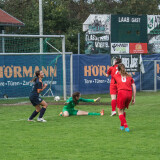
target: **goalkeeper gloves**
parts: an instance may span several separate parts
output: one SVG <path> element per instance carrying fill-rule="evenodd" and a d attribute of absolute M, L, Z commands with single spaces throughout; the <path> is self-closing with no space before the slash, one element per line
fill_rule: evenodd
<path fill-rule="evenodd" d="M 97 99 L 94 99 L 94 102 L 100 102 L 100 99 L 102 98 L 98 97 Z"/>

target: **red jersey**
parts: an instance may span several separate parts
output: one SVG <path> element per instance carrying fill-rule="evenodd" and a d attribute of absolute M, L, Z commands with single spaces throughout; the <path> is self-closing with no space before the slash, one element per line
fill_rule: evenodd
<path fill-rule="evenodd" d="M 115 66 L 111 66 L 107 72 L 108 75 L 111 75 L 111 84 L 113 84 L 114 83 L 113 76 L 118 73 L 118 65 L 113 65 Z"/>
<path fill-rule="evenodd" d="M 120 75 L 122 74 L 117 73 L 119 74 L 115 74 L 113 77 L 114 79 L 114 83 L 118 84 L 117 85 L 118 92 L 120 90 L 128 90 L 132 91 L 132 85 L 134 82 L 133 78 L 130 76 L 126 76 L 124 77 Z"/>

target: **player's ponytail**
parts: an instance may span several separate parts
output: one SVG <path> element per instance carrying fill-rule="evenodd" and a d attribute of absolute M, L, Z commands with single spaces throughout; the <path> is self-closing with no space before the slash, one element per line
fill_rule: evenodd
<path fill-rule="evenodd" d="M 35 77 L 30 81 L 32 82 L 36 82 L 37 79 L 40 74 L 40 71 L 39 70 L 35 72 Z"/>
<path fill-rule="evenodd" d="M 80 92 L 76 92 L 72 94 L 72 97 L 75 104 L 76 106 L 78 104 L 78 100 L 75 98 L 80 96 Z"/>
<path fill-rule="evenodd" d="M 120 64 L 122 62 L 120 58 L 116 57 L 115 61 L 116 59 L 116 61 L 114 65 Z"/>
<path fill-rule="evenodd" d="M 118 70 L 122 76 L 131 76 L 126 72 L 125 68 L 125 65 L 121 63 L 121 64 L 118 65 Z"/>

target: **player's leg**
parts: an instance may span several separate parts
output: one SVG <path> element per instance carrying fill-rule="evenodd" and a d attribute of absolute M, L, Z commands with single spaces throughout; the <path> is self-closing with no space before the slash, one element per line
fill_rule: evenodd
<path fill-rule="evenodd" d="M 36 117 L 36 116 L 40 111 L 41 110 L 40 105 L 36 105 L 35 107 L 36 109 L 29 118 L 28 121 L 33 121 L 33 118 Z"/>
<path fill-rule="evenodd" d="M 75 115 L 79 116 L 86 115 L 104 115 L 104 111 L 103 109 L 100 113 L 88 112 L 79 110 L 75 110 L 73 109 L 69 110 L 63 109 L 63 112 L 61 114 L 62 116 L 67 117 L 71 115 Z"/>
<path fill-rule="evenodd" d="M 59 115 L 61 116 L 68 117 L 70 116 L 70 113 L 72 109 L 65 108 L 67 107 L 65 106 L 64 106 L 62 111 Z"/>
<path fill-rule="evenodd" d="M 126 120 L 124 116 L 124 109 L 119 109 L 118 107 L 118 112 L 120 121 L 121 123 L 120 130 L 124 130 L 124 128 L 128 128 L 128 126 Z"/>
<path fill-rule="evenodd" d="M 117 99 L 116 100 L 117 96 L 116 94 L 111 94 L 111 104 L 112 108 L 111 115 L 112 116 L 116 115 L 116 111 Z"/>
<path fill-rule="evenodd" d="M 78 110 L 77 114 L 78 116 L 83 115 L 88 115 L 89 112 Z"/>
<path fill-rule="evenodd" d="M 129 132 L 129 130 L 126 119 L 124 115 L 124 109 L 119 109 L 118 107 L 119 120 L 120 118 L 121 123 L 120 130 L 124 130 L 125 127 L 125 131 Z"/>
<path fill-rule="evenodd" d="M 125 109 L 123 114 L 126 119 L 126 114 Z"/>
<path fill-rule="evenodd" d="M 128 109 L 130 103 L 132 99 L 132 91 L 125 91 L 127 92 L 126 96 L 127 94 L 125 104 L 125 108 L 126 108 Z M 126 128 L 124 124 L 125 130 L 126 132 L 130 132 L 129 131 L 128 125 L 126 125 Z M 124 110 L 123 114 L 125 119 L 126 119 L 126 114 L 125 109 Z"/>
<path fill-rule="evenodd" d="M 69 112 L 68 111 L 64 111 L 63 113 L 62 111 L 62 116 L 67 117 L 69 117 Z"/>
<path fill-rule="evenodd" d="M 104 115 L 104 110 L 103 110 L 99 113 L 89 112 L 78 110 L 77 114 L 78 116 L 83 115 Z"/>
<path fill-rule="evenodd" d="M 111 86 L 110 84 L 110 90 L 111 100 L 111 104 L 112 108 L 111 115 L 112 116 L 116 115 L 116 111 L 117 101 L 117 86 L 112 84 Z"/>
<path fill-rule="evenodd" d="M 46 122 L 47 121 L 42 118 L 45 113 L 46 109 L 48 106 L 48 105 L 43 99 L 40 104 L 41 106 L 42 104 L 42 109 L 40 110 L 40 114 L 38 120 L 38 121 L 42 122 Z"/>
<path fill-rule="evenodd" d="M 126 106 L 126 95 L 128 94 L 124 93 L 126 91 L 119 91 L 117 98 L 117 104 L 119 117 L 121 124 L 120 129 L 123 130 L 124 130 L 124 127 L 127 132 L 128 132 L 126 128 L 128 128 L 127 122 L 124 115 L 124 110 Z"/>

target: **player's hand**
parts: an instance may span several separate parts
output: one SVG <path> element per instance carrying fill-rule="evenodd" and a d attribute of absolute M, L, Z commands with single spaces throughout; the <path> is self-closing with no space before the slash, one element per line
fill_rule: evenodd
<path fill-rule="evenodd" d="M 68 102 L 63 103 L 66 105 L 67 105 L 70 103 Z"/>
<path fill-rule="evenodd" d="M 44 84 L 44 88 L 46 88 L 48 85 L 49 84 Z"/>
<path fill-rule="evenodd" d="M 100 99 L 102 98 L 98 97 L 97 99 L 94 99 L 94 102 L 100 102 Z"/>
<path fill-rule="evenodd" d="M 132 99 L 132 105 L 135 104 L 135 99 L 136 98 Z"/>

